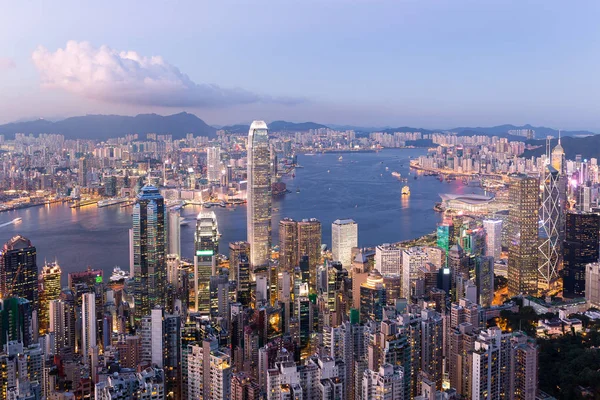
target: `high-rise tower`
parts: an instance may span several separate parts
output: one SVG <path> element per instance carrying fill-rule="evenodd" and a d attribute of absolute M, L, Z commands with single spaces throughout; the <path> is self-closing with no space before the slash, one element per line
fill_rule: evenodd
<path fill-rule="evenodd" d="M 332 224 L 332 253 L 334 261 L 340 261 L 344 267 L 348 269 L 351 267 L 352 259 L 351 255 L 352 253 L 352 248 L 358 246 L 358 227 L 356 222 L 351 219 L 343 219 L 341 220 L 337 219 Z"/>
<path fill-rule="evenodd" d="M 197 215 L 195 238 L 194 271 L 195 309 L 203 315 L 210 316 L 210 276 L 215 275 L 216 261 L 216 257 L 218 253 L 218 243 L 219 235 L 216 214 L 211 211 L 209 212 L 201 212 Z"/>
<path fill-rule="evenodd" d="M 40 332 L 46 332 L 49 328 L 49 303 L 54 300 L 57 300 L 60 296 L 62 287 L 61 284 L 62 271 L 58 263 L 54 262 L 54 263 L 45 264 L 42 270 L 39 282 L 39 297 L 40 303 L 39 322 Z"/>
<path fill-rule="evenodd" d="M 562 240 L 561 235 L 563 219 L 563 207 L 561 202 L 560 181 L 560 172 L 550 164 L 550 139 L 547 140 L 547 161 L 542 178 L 542 185 L 541 202 L 539 212 L 539 240 L 538 279 L 539 289 L 549 289 L 551 283 L 558 278 L 558 273 L 561 265 L 562 245 Z"/>
<path fill-rule="evenodd" d="M 221 175 L 220 148 L 216 146 L 212 146 L 207 148 L 207 176 L 208 180 L 212 182 L 216 182 L 220 181 Z"/>
<path fill-rule="evenodd" d="M 248 138 L 247 171 L 247 235 L 250 246 L 250 262 L 254 271 L 268 268 L 271 246 L 271 177 L 270 152 L 268 132 L 268 127 L 264 121 L 254 121 L 250 127 Z"/>
<path fill-rule="evenodd" d="M 36 260 L 36 249 L 32 244 L 30 240 L 20 235 L 16 235 L 4 244 L 0 258 L 0 298 L 19 297 L 26 299 L 30 302 L 32 310 L 38 310 L 39 303 L 38 294 L 38 270 Z"/>
<path fill-rule="evenodd" d="M 181 230 L 180 226 L 181 222 L 181 218 L 179 210 L 170 210 L 168 214 L 168 254 L 175 254 L 181 257 Z"/>
<path fill-rule="evenodd" d="M 539 179 L 520 174 L 511 175 L 509 191 L 509 199 L 510 205 L 508 221 L 510 233 L 508 268 L 508 286 L 509 296 L 514 296 L 520 294 L 536 294 L 537 290 L 538 260 L 538 247 Z"/>
<path fill-rule="evenodd" d="M 562 272 L 563 278 L 563 296 L 568 298 L 583 297 L 586 285 L 585 280 L 585 267 L 587 263 L 597 262 L 600 256 L 599 248 L 600 236 L 600 215 L 595 213 L 573 212 L 566 213 L 566 238 L 564 244 L 564 268 Z"/>
<path fill-rule="evenodd" d="M 133 209 L 133 242 L 134 264 L 134 291 L 136 320 L 140 321 L 142 316 L 149 315 L 152 308 L 157 305 L 163 305 L 165 297 L 166 273 L 165 210 L 164 199 L 157 188 L 147 184 L 140 191 Z"/>

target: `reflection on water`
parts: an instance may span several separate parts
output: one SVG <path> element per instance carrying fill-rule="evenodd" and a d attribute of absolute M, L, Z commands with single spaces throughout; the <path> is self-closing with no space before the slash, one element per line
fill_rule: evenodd
<path fill-rule="evenodd" d="M 332 154 L 309 156 L 298 155 L 298 163 L 305 167 L 297 170 L 295 178 L 285 179 L 291 193 L 274 200 L 273 231 L 274 244 L 278 242 L 278 221 L 285 216 L 298 219 L 315 217 L 322 221 L 323 243 L 331 245 L 331 223 L 337 218 L 353 218 L 359 224 L 359 245 L 365 246 L 410 239 L 433 231 L 440 217 L 432 209 L 440 194 L 446 192 L 465 193 L 479 190 L 455 181 L 450 183 L 440 182 L 434 177 L 420 177 L 416 180 L 410 178 L 408 183 L 403 183 L 391 175 L 394 170 L 408 177 L 409 156 L 413 158 L 426 153 L 421 149 L 387 150 L 376 153 L 345 154 L 342 161 L 338 161 L 339 155 Z M 66 284 L 66 273 L 83 269 L 88 265 L 103 269 L 108 276 L 116 264 L 129 270 L 128 230 L 131 226 L 131 207 L 112 206 L 100 208 L 92 205 L 76 209 L 69 208 L 68 204 L 53 204 L 44 206 L 0 213 L 0 225 L 22 216 L 22 223 L 0 228 L 0 242 L 4 243 L 18 232 L 32 240 L 38 251 L 38 265 L 42 266 L 44 259 L 53 260 L 56 256 L 65 273 L 64 280 Z M 246 205 L 236 207 L 212 208 L 217 215 L 221 236 L 220 251 L 227 254 L 229 241 L 246 240 Z M 183 257 L 192 257 L 194 222 L 181 227 Z M 200 210 L 199 206 L 187 206 L 181 211 L 184 218 L 193 220 Z M 412 193 L 409 197 L 401 195 L 401 187 L 408 184 Z"/>

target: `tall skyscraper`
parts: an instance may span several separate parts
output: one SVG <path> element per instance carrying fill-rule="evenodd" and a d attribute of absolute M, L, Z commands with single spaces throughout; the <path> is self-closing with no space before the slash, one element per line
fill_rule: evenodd
<path fill-rule="evenodd" d="M 297 222 L 297 260 L 301 259 L 301 257 L 306 256 L 308 257 L 309 265 L 309 288 L 312 293 L 316 293 L 317 266 L 321 257 L 321 225 L 320 221 L 314 218 L 309 219 L 304 219 Z"/>
<path fill-rule="evenodd" d="M 351 219 L 337 219 L 332 224 L 332 252 L 333 260 L 342 262 L 343 267 L 347 269 L 351 267 L 352 261 L 351 253 L 353 247 L 358 247 L 358 227 L 356 222 Z"/>
<path fill-rule="evenodd" d="M 170 210 L 168 213 L 168 254 L 173 254 L 177 255 L 181 257 L 181 226 L 180 228 L 181 221 L 180 210 Z"/>
<path fill-rule="evenodd" d="M 297 222 L 290 218 L 282 218 L 279 223 L 279 269 L 287 271 L 293 271 L 296 266 L 298 266 L 299 258 L 298 260 L 297 231 Z"/>
<path fill-rule="evenodd" d="M 85 364 L 89 363 L 88 357 L 90 354 L 90 349 L 97 345 L 96 307 L 96 299 L 94 293 L 84 293 L 83 298 L 81 315 L 82 325 L 82 347 L 81 352 Z"/>
<path fill-rule="evenodd" d="M 203 211 L 198 214 L 196 222 L 195 241 L 194 268 L 194 282 L 195 304 L 195 310 L 206 316 L 210 316 L 210 277 L 215 274 L 216 262 L 216 257 L 218 254 L 218 246 L 219 234 L 216 214 L 212 211 L 208 212 Z"/>
<path fill-rule="evenodd" d="M 562 240 L 561 233 L 564 229 L 562 225 L 564 221 L 563 216 L 563 208 L 561 192 L 560 175 L 559 171 L 551 165 L 550 144 L 550 139 L 547 140 L 547 164 L 544 170 L 541 182 L 542 186 L 541 201 L 539 213 L 539 227 L 538 284 L 540 290 L 546 290 L 550 288 L 551 283 L 558 278 L 559 270 L 562 264 L 561 260 L 562 254 Z"/>
<path fill-rule="evenodd" d="M 40 302 L 39 321 L 40 332 L 45 333 L 49 327 L 49 304 L 50 302 L 59 298 L 62 289 L 61 284 L 62 271 L 58 263 L 54 262 L 55 263 L 45 264 L 42 270 L 39 282 L 39 298 Z"/>
<path fill-rule="evenodd" d="M 214 182 L 219 182 L 221 177 L 221 171 L 220 148 L 216 146 L 212 146 L 207 148 L 207 177 L 209 181 Z"/>
<path fill-rule="evenodd" d="M 79 159 L 78 166 L 78 180 L 79 186 L 84 187 L 88 186 L 87 185 L 87 160 L 84 156 Z"/>
<path fill-rule="evenodd" d="M 230 268 L 229 275 L 231 280 L 237 280 L 237 272 L 236 267 L 240 261 L 240 257 L 243 253 L 247 262 L 250 252 L 249 243 L 244 241 L 240 241 L 236 242 L 229 242 L 229 258 Z"/>
<path fill-rule="evenodd" d="M 271 179 L 270 150 L 268 132 L 268 127 L 264 121 L 254 121 L 250 127 L 248 138 L 247 173 L 247 235 L 250 246 L 250 260 L 253 270 L 266 270 L 269 264 L 271 248 Z"/>
<path fill-rule="evenodd" d="M 486 233 L 486 246 L 485 255 L 489 256 L 494 258 L 494 260 L 499 260 L 501 255 L 502 231 L 502 220 L 490 220 L 488 219 L 483 221 L 483 227 Z"/>
<path fill-rule="evenodd" d="M 381 321 L 383 317 L 383 309 L 387 303 L 387 298 L 383 278 L 379 272 L 375 268 L 368 276 L 367 281 L 360 286 L 360 311 L 361 321 L 365 321 L 371 319 L 377 321 Z"/>
<path fill-rule="evenodd" d="M 38 269 L 36 261 L 36 249 L 28 239 L 20 235 L 16 235 L 4 244 L 0 258 L 0 297 L 5 298 L 13 296 L 23 298 L 28 300 L 33 310 L 37 311 L 39 306 L 38 291 Z"/>
<path fill-rule="evenodd" d="M 514 296 L 520 294 L 536 294 L 538 277 L 538 247 L 539 179 L 520 174 L 511 175 L 509 190 L 509 201 L 510 205 L 508 221 L 510 231 L 509 254 L 507 274 L 508 274 L 508 288 L 509 296 Z"/>
<path fill-rule="evenodd" d="M 566 213 L 566 232 L 564 246 L 564 268 L 562 272 L 563 278 L 563 295 L 568 298 L 583 297 L 586 288 L 585 277 L 585 267 L 587 263 L 597 262 L 600 256 L 599 248 L 600 236 L 600 215 L 595 213 L 573 212 Z"/>
<path fill-rule="evenodd" d="M 157 305 L 163 305 L 165 297 L 166 276 L 165 208 L 164 199 L 157 188 L 147 184 L 139 192 L 136 203 L 133 208 L 133 239 L 134 261 L 134 289 L 135 311 L 136 320 L 140 321 L 143 315 L 148 315 L 153 307 Z"/>

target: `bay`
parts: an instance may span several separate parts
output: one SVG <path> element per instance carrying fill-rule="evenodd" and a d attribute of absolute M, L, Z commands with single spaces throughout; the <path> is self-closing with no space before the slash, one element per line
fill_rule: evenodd
<path fill-rule="evenodd" d="M 426 154 L 426 149 L 391 149 L 373 153 L 357 153 L 298 155 L 298 162 L 303 168 L 296 169 L 295 177 L 284 177 L 289 193 L 273 200 L 273 243 L 278 243 L 278 221 L 286 216 L 294 219 L 317 218 L 322 222 L 322 242 L 331 246 L 331 224 L 335 219 L 352 218 L 359 224 L 359 246 L 371 246 L 411 239 L 432 232 L 440 219 L 440 214 L 433 211 L 434 204 L 439 201 L 439 193 L 481 193 L 481 189 L 465 186 L 460 181 L 440 182 L 434 177 L 419 176 L 416 180 L 409 170 L 410 159 Z M 74 210 L 64 203 L 0 213 L 0 225 L 19 217 L 23 218 L 21 223 L 0 227 L 0 243 L 4 243 L 17 233 L 29 238 L 37 249 L 39 269 L 47 261 L 57 260 L 62 267 L 64 284 L 68 272 L 80 271 L 90 266 L 104 270 L 105 276 L 110 276 L 115 265 L 121 266 L 125 270 L 129 270 L 128 230 L 131 226 L 131 207 L 112 206 L 101 208 L 92 205 Z M 210 209 L 216 213 L 221 235 L 220 252 L 228 255 L 228 242 L 246 240 L 246 205 L 226 208 L 215 207 Z M 190 223 L 181 227 L 182 252 L 184 257 L 192 258 L 193 250 L 193 236 L 196 216 L 202 208 L 198 206 L 185 206 L 181 215 Z M 391 175 L 395 170 L 409 179 L 405 184 Z M 401 190 L 404 185 L 410 186 L 411 196 L 401 196 Z"/>

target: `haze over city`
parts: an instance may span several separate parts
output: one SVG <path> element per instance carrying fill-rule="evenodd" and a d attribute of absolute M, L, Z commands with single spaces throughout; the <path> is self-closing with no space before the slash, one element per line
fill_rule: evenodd
<path fill-rule="evenodd" d="M 0 20 L 0 60 L 0 123 L 42 117 L 53 119 L 86 114 L 176 113 L 183 110 L 195 113 L 210 124 L 250 123 L 257 115 L 268 121 L 278 119 L 364 126 L 412 126 L 430 128 L 528 123 L 566 129 L 600 129 L 596 109 L 600 99 L 597 75 L 599 34 L 595 21 L 600 5 L 592 1 L 578 2 L 577 7 L 558 1 L 490 1 L 432 2 L 410 1 L 332 1 L 251 2 L 90 2 L 62 1 L 58 3 L 6 2 Z"/>

